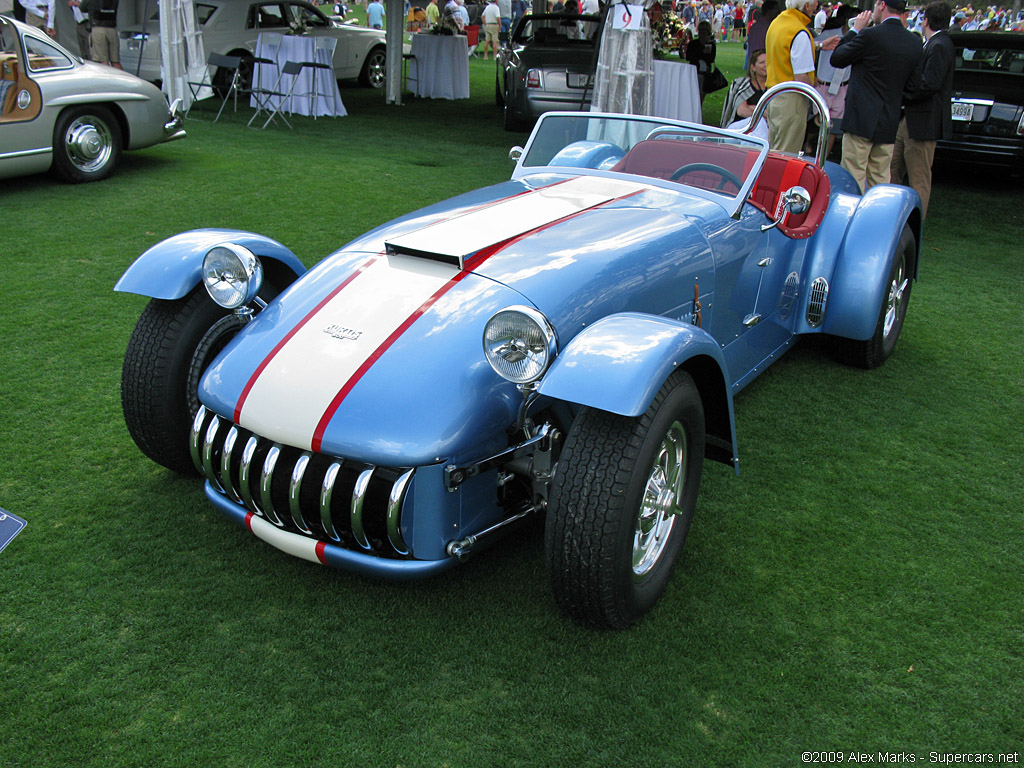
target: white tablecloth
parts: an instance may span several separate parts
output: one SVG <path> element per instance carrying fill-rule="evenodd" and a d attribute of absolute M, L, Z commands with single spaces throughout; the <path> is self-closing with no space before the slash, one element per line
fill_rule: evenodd
<path fill-rule="evenodd" d="M 282 109 L 285 113 L 314 116 L 314 103 L 317 116 L 343 116 L 347 115 L 333 71 L 332 53 L 328 49 L 316 47 L 316 38 L 309 36 L 274 35 L 263 33 L 257 38 L 256 57 L 270 59 L 276 63 L 269 65 L 256 63 L 253 76 L 254 87 L 276 90 L 282 94 L 292 89 L 292 95 Z M 304 67 L 296 78 L 283 74 L 278 84 L 279 69 L 288 61 L 297 62 L 314 61 L 331 65 L 329 69 Z M 281 97 L 268 97 L 272 109 L 280 102 Z M 251 106 L 258 106 L 255 95 L 251 100 Z M 296 80 L 293 90 L 291 80 Z"/>
<path fill-rule="evenodd" d="M 654 78 L 654 105 L 652 115 L 700 123 L 702 118 L 697 71 L 695 66 L 687 63 L 662 60 L 655 60 L 653 64 Z"/>
<path fill-rule="evenodd" d="M 408 79 L 412 91 L 418 98 L 469 99 L 468 47 L 467 38 L 461 35 L 437 35 L 426 33 L 413 34 L 411 52 L 414 58 L 410 61 Z"/>

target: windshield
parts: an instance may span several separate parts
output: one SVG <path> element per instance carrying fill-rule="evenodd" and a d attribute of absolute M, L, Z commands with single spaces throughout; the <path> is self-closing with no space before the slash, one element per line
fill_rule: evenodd
<path fill-rule="evenodd" d="M 517 26 L 513 34 L 512 44 L 516 46 L 528 45 L 558 47 L 572 46 L 593 47 L 595 43 L 595 34 L 599 28 L 600 17 L 563 14 L 546 14 L 544 15 L 526 15 Z"/>
<path fill-rule="evenodd" d="M 995 47 L 977 48 L 958 46 L 956 50 L 955 67 L 959 70 L 967 70 L 991 72 L 999 72 L 1024 76 L 1024 48 Z"/>
<path fill-rule="evenodd" d="M 763 162 L 768 146 L 762 139 L 699 125 L 664 121 L 653 118 L 572 113 L 566 114 L 549 113 L 541 118 L 520 161 L 517 173 L 535 172 L 540 167 L 558 167 L 623 173 L 706 190 L 723 197 L 735 199 L 747 193 Z"/>

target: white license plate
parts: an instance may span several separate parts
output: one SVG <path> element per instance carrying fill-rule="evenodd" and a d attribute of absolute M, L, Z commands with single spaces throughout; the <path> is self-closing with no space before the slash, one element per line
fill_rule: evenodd
<path fill-rule="evenodd" d="M 567 83 L 570 88 L 583 88 L 587 86 L 590 79 L 590 75 L 583 73 L 571 73 L 567 73 Z"/>
<path fill-rule="evenodd" d="M 974 105 L 970 103 L 953 102 L 951 106 L 952 108 L 952 119 L 960 121 L 972 121 Z"/>

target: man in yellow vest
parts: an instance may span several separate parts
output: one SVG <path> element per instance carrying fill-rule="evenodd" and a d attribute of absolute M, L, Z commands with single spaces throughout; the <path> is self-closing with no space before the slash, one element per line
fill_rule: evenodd
<path fill-rule="evenodd" d="M 766 34 L 767 68 L 767 88 L 789 80 L 813 85 L 815 68 L 814 41 L 808 27 L 818 8 L 818 0 L 787 0 L 786 9 L 773 20 Z M 797 93 L 786 93 L 773 98 L 767 109 L 770 147 L 774 150 L 796 154 L 803 149 L 809 103 L 806 97 Z"/>

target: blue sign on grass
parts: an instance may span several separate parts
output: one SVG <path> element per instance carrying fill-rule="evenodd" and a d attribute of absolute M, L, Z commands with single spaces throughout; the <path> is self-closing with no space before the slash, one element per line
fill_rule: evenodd
<path fill-rule="evenodd" d="M 26 525 L 26 521 L 0 508 L 0 550 L 1 552 Z"/>

